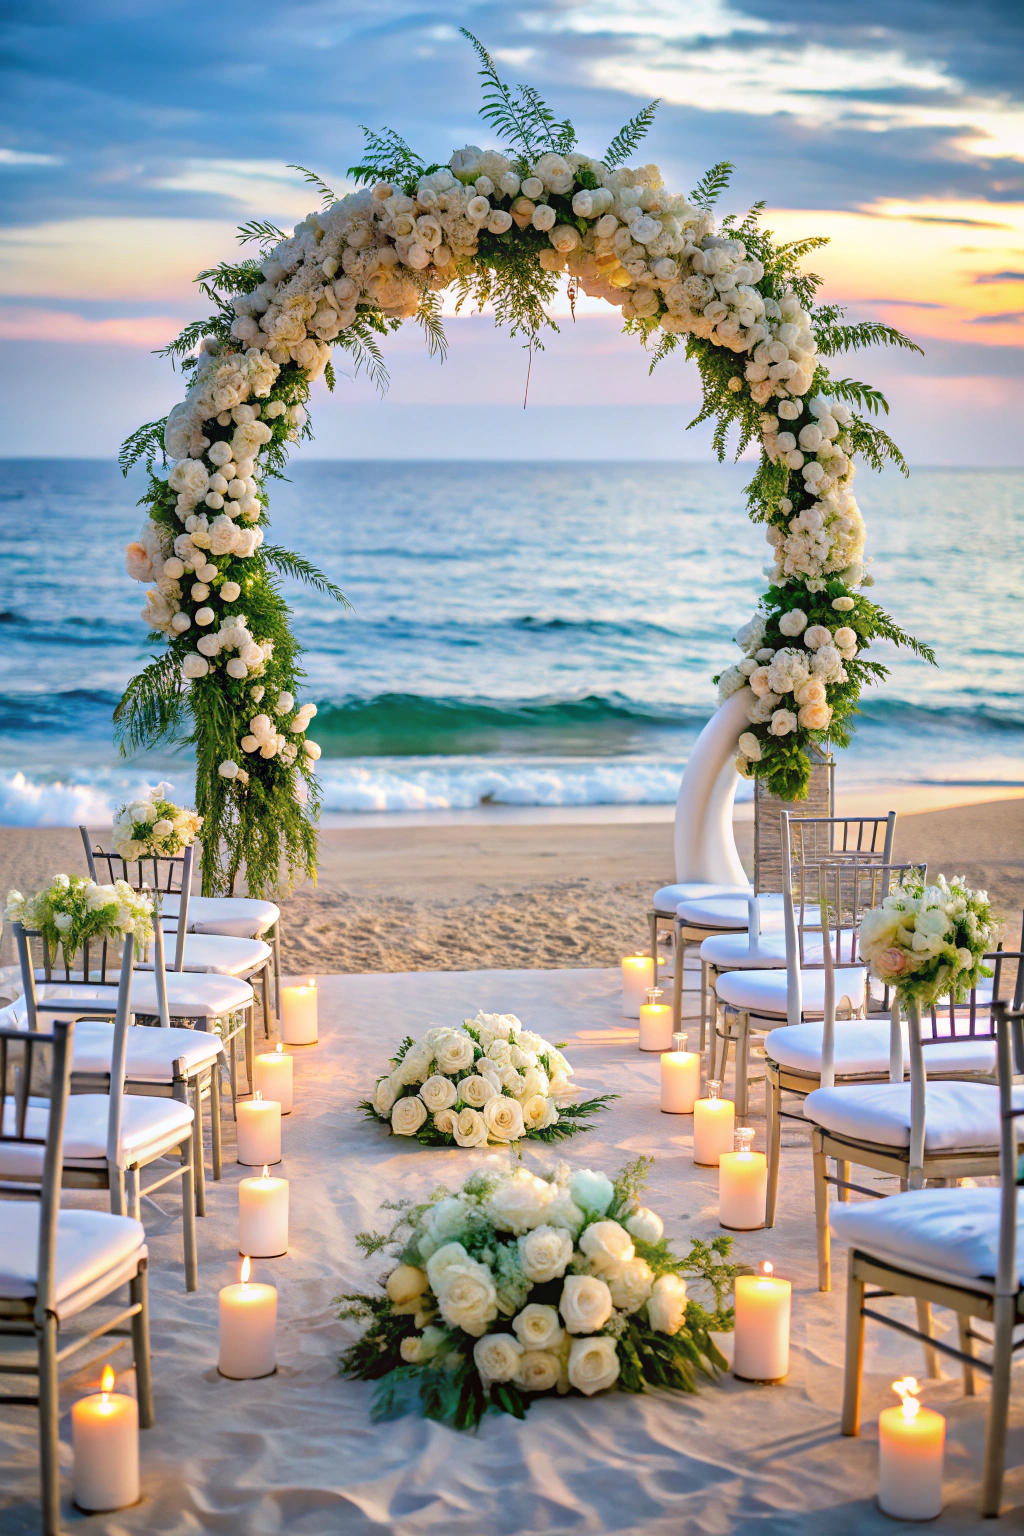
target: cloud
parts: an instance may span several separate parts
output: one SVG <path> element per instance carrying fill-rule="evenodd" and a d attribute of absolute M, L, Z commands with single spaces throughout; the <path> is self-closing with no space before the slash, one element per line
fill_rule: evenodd
<path fill-rule="evenodd" d="M 6 148 L 0 148 L 0 166 L 16 167 L 46 165 L 57 165 L 62 163 L 61 157 L 45 154 L 21 152 Z"/>
<path fill-rule="evenodd" d="M 974 279 L 976 284 L 994 284 L 1012 282 L 1024 282 L 1024 272 L 1020 271 L 1005 270 L 1000 272 L 981 274 Z"/>
<path fill-rule="evenodd" d="M 967 322 L 974 325 L 1018 324 L 1024 321 L 1024 310 L 976 316 Z"/>
<path fill-rule="evenodd" d="M 9 341 L 61 342 L 75 344 L 112 344 L 150 350 L 166 345 L 181 330 L 183 318 L 155 315 L 126 318 L 89 319 L 71 311 L 53 310 L 29 306 L 0 307 L 0 338 Z"/>

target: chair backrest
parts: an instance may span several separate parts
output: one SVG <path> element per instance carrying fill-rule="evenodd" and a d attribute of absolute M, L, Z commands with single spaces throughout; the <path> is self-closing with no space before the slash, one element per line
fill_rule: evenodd
<path fill-rule="evenodd" d="M 36 1315 L 54 1311 L 57 1228 L 63 1165 L 63 1145 L 67 1103 L 70 1090 L 74 1022 L 54 1021 L 51 1033 L 27 1033 L 0 1029 L 0 1145 L 45 1146 L 40 1185 L 20 1185 L 18 1194 L 35 1196 L 41 1201 L 36 1294 Z M 28 1127 L 28 1113 L 31 1090 L 47 1053 L 51 1053 L 49 1076 L 49 1114 L 45 1138 L 32 1134 Z"/>
<path fill-rule="evenodd" d="M 785 881 L 788 846 L 790 862 L 810 866 L 827 860 L 844 859 L 865 863 L 890 864 L 891 860 L 897 812 L 891 811 L 883 816 L 806 816 L 785 811 L 781 814 L 783 853 L 783 877 Z"/>
<path fill-rule="evenodd" d="M 135 860 L 126 860 L 117 854 L 93 845 L 86 828 L 80 825 L 79 829 L 91 878 L 99 882 L 112 882 L 116 879 L 122 879 L 137 889 L 145 887 L 166 894 L 180 894 L 189 892 L 194 858 L 194 845 L 190 845 L 178 855 L 151 855 Z"/>
<path fill-rule="evenodd" d="M 993 1020 L 996 1033 L 1000 1108 L 1000 1226 L 995 1291 L 997 1297 L 1015 1297 L 1020 1285 L 1017 1261 L 1018 1188 L 1024 1183 L 1024 1170 L 1018 1157 L 1017 1119 L 1024 1115 L 1024 1110 L 1015 1106 L 1013 1100 L 1014 1075 L 1024 1076 L 1024 1009 L 1018 1003 L 1010 1009 L 1004 1000 L 993 1002 Z"/>

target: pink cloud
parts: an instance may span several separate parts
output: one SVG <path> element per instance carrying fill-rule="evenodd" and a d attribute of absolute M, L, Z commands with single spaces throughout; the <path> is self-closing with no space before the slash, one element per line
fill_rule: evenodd
<path fill-rule="evenodd" d="M 149 350 L 164 345 L 180 331 L 183 321 L 173 316 L 155 315 L 126 318 L 89 319 L 74 313 L 27 306 L 0 308 L 0 338 L 11 340 L 29 340 L 72 343 L 105 343 Z"/>

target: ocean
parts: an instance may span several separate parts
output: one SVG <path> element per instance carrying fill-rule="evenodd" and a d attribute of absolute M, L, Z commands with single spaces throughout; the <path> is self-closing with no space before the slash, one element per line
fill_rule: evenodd
<path fill-rule="evenodd" d="M 343 588 L 353 606 L 348 612 L 300 585 L 287 584 L 309 676 L 303 696 L 316 699 L 325 811 L 367 815 L 505 806 L 649 805 L 673 802 L 690 746 L 715 705 L 711 676 L 739 656 L 729 637 L 754 609 L 767 552 L 762 531 L 746 519 L 742 492 L 748 465 L 505 463 L 500 440 L 460 440 L 455 420 L 450 463 L 300 461 L 272 494 L 273 540 L 306 554 Z M 123 548 L 141 523 L 140 480 L 105 462 L 7 460 L 0 477 L 0 824 L 61 825 L 108 818 L 112 806 L 141 786 L 165 777 L 186 800 L 193 780 L 189 758 L 165 750 L 122 762 L 112 741 L 111 714 L 124 683 L 155 649 L 139 617 L 143 588 L 125 575 Z M 854 745 L 837 759 L 839 785 L 921 783 L 1020 784 L 1024 779 L 1024 627 L 1021 606 L 1024 471 L 922 470 L 910 477 L 861 475 L 858 486 L 876 582 L 873 594 L 904 628 L 936 648 L 939 668 L 881 646 L 872 650 L 893 669 L 887 683 L 866 693 Z"/>

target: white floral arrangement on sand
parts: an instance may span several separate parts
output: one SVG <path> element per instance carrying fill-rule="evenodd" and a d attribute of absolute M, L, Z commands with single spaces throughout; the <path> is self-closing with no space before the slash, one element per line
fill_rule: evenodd
<path fill-rule="evenodd" d="M 372 1417 L 391 1417 L 417 1407 L 426 1415 L 464 1429 L 475 1427 L 489 1407 L 521 1417 L 537 1394 L 578 1392 L 588 1397 L 617 1385 L 630 1393 L 661 1386 L 694 1392 L 696 1370 L 712 1378 L 727 1365 L 710 1334 L 733 1328 L 733 1310 L 724 1303 L 738 1269 L 727 1261 L 732 1239 L 719 1236 L 708 1245 L 694 1240 L 685 1259 L 672 1252 L 660 1217 L 639 1203 L 651 1159 L 639 1158 L 613 1179 L 590 1169 L 571 1171 L 565 1163 L 537 1172 L 488 1165 L 472 1174 L 455 1194 L 442 1187 L 424 1203 L 388 1202 L 386 1208 L 402 1213 L 389 1235 L 359 1234 L 357 1240 L 368 1256 L 390 1246 L 399 1261 L 383 1281 L 383 1293 L 339 1296 L 341 1318 L 370 1321 L 369 1329 L 341 1357 L 344 1374 L 378 1382 Z M 715 1300 L 711 1312 L 688 1296 L 686 1275 L 709 1284 Z"/>
<path fill-rule="evenodd" d="M 102 885 L 84 877 L 59 874 L 47 886 L 28 898 L 14 888 L 8 892 L 4 916 L 7 921 L 22 923 L 26 929 L 42 933 L 53 955 L 59 947 L 63 950 L 66 967 L 84 944 L 105 939 L 117 939 L 131 932 L 140 948 L 147 946 L 154 935 L 152 901 L 122 880 Z"/>
<path fill-rule="evenodd" d="M 115 813 L 113 831 L 113 850 L 122 859 L 129 862 L 147 858 L 173 856 L 193 843 L 203 823 L 203 818 L 194 811 L 177 806 L 166 797 L 171 785 L 162 782 L 146 795 L 118 807 Z"/>
<path fill-rule="evenodd" d="M 530 1137 L 554 1142 L 590 1128 L 581 1122 L 596 1114 L 615 1094 L 559 1105 L 554 1098 L 569 1092 L 573 1070 L 559 1048 L 526 1028 L 515 1015 L 481 1013 L 457 1027 L 433 1026 L 418 1042 L 407 1036 L 390 1063 L 390 1071 L 378 1079 L 372 1097 L 360 1105 L 369 1118 L 388 1123 L 392 1134 L 416 1138 L 422 1145 L 471 1147 L 515 1143 Z"/>
<path fill-rule="evenodd" d="M 860 953 L 876 978 L 894 987 L 901 1002 L 929 1008 L 940 998 L 950 997 L 954 1003 L 962 1003 L 981 978 L 994 974 L 982 962 L 994 945 L 996 928 L 987 892 L 970 890 L 961 876 L 948 881 L 941 874 L 936 883 L 927 884 L 923 878 L 907 879 L 877 906 L 864 913 L 859 934 Z"/>

